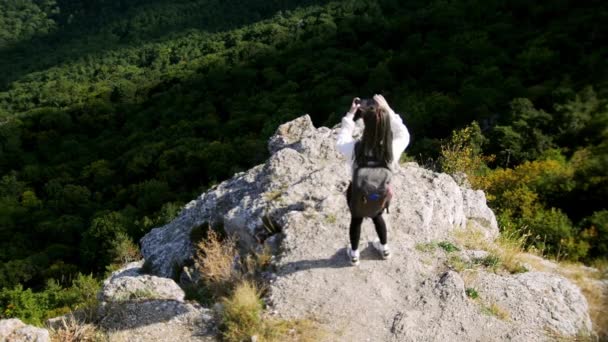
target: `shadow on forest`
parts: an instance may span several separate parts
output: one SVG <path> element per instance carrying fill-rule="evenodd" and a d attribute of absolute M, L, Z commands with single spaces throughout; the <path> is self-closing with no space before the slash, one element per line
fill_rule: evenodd
<path fill-rule="evenodd" d="M 10 84 L 28 74 L 44 70 L 55 66 L 100 53 L 105 53 L 153 42 L 160 43 L 173 39 L 178 35 L 184 34 L 190 30 L 198 30 L 211 33 L 225 32 L 271 18 L 281 11 L 287 11 L 308 6 L 326 4 L 328 0 L 285 1 L 278 5 L 265 1 L 242 2 L 233 0 L 215 2 L 207 8 L 201 4 L 200 11 L 193 11 L 191 0 L 177 2 L 166 0 L 154 0 L 142 4 L 127 6 L 123 9 L 119 8 L 124 3 L 111 4 L 115 6 L 105 15 L 119 18 L 105 21 L 106 17 L 99 18 L 97 13 L 89 13 L 69 24 L 65 23 L 55 32 L 14 43 L 0 49 L 0 91 L 6 90 Z M 180 16 L 180 11 L 173 10 L 174 17 L 167 19 L 161 16 L 176 6 L 189 15 Z M 154 26 L 141 29 L 133 29 L 133 25 L 144 25 L 152 16 L 156 21 Z M 140 9 L 150 11 L 149 15 L 141 18 L 136 17 Z M 134 17 L 143 21 L 143 23 L 132 23 Z M 243 14 L 243 12 L 253 13 L 249 16 Z M 107 6 L 102 11 L 108 11 Z M 89 7 L 89 11 L 96 10 Z"/>

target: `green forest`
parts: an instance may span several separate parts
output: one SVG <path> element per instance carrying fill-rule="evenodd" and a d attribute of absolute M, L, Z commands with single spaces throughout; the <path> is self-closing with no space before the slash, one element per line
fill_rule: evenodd
<path fill-rule="evenodd" d="M 18 317 L 34 323 L 89 301 L 87 290 L 121 262 L 137 259 L 137 241 L 148 231 L 173 219 L 184 204 L 214 185 L 267 159 L 266 141 L 279 124 L 308 112 L 316 125 L 335 126 L 355 97 L 382 93 L 403 118 L 413 137 L 406 156 L 441 172 L 442 145 L 466 131 L 469 143 L 482 161 L 468 171 L 475 187 L 484 189 L 503 229 L 533 237 L 527 243 L 547 256 L 592 264 L 607 261 L 608 245 L 608 44 L 608 3 L 599 0 L 542 2 L 487 0 L 376 0 L 323 1 L 319 0 L 3 0 L 0 9 L 0 317 Z"/>

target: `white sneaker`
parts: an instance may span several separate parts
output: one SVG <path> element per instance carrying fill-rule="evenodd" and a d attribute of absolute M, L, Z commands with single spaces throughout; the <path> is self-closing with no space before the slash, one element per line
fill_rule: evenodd
<path fill-rule="evenodd" d="M 347 248 L 347 254 L 350 261 L 351 265 L 355 266 L 359 265 L 359 251 L 357 250 L 353 251 L 349 245 Z"/>
<path fill-rule="evenodd" d="M 389 249 L 388 244 L 384 245 L 382 245 L 378 239 L 377 239 L 372 242 L 373 247 L 378 251 L 383 259 L 389 259 L 391 254 Z"/>

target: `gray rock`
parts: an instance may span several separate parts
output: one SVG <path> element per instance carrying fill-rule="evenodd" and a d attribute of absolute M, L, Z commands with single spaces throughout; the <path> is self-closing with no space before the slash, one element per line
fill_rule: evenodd
<path fill-rule="evenodd" d="M 486 251 L 482 250 L 463 250 L 465 251 L 461 251 L 459 255 L 463 262 L 473 262 L 477 261 L 482 260 L 490 255 L 490 253 Z"/>
<path fill-rule="evenodd" d="M 184 291 L 171 279 L 143 274 L 141 274 L 141 269 L 143 261 L 129 263 L 122 268 L 112 273 L 111 276 L 104 281 L 102 289 L 99 293 L 98 298 L 100 302 L 113 302 L 130 300 L 135 299 L 169 299 L 179 301 L 183 301 L 185 296 Z"/>
<path fill-rule="evenodd" d="M 29 325 L 27 325 L 18 319 L 4 319 L 0 321 L 0 342 L 46 342 L 50 341 L 49 332 L 45 329 L 39 328 Z"/>
<path fill-rule="evenodd" d="M 457 173 L 451 175 L 454 179 L 457 184 L 465 188 L 472 188 L 467 176 L 466 173 L 462 172 L 455 172 Z"/>
<path fill-rule="evenodd" d="M 436 287 L 437 292 L 444 302 L 448 303 L 451 305 L 458 305 L 458 301 L 462 301 L 466 298 L 464 281 L 457 272 L 452 271 L 448 271 L 441 277 Z"/>
<path fill-rule="evenodd" d="M 275 134 L 270 139 L 268 145 L 269 152 L 273 154 L 281 149 L 291 146 L 309 136 L 315 129 L 309 116 L 305 115 L 285 124 L 280 125 Z"/>
<path fill-rule="evenodd" d="M 588 313 L 588 304 L 580 289 L 565 278 L 555 274 L 539 272 L 529 272 L 505 277 L 491 273 L 480 273 L 473 285 L 484 299 L 495 303 L 507 311 L 513 321 L 540 330 L 548 330 L 564 336 L 575 336 L 579 333 L 588 333 L 592 331 L 591 322 Z"/>

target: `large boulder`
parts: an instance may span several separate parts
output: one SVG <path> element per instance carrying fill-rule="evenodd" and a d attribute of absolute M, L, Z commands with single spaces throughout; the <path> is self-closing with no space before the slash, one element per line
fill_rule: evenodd
<path fill-rule="evenodd" d="M 143 260 L 127 264 L 119 270 L 112 273 L 104 282 L 101 290 L 98 295 L 98 300 L 102 303 L 127 301 L 133 299 L 139 299 L 143 298 L 150 299 L 165 299 L 179 301 L 183 301 L 185 296 L 184 291 L 171 279 L 159 277 L 142 273 Z"/>
<path fill-rule="evenodd" d="M 49 332 L 45 329 L 39 328 L 29 325 L 27 325 L 18 319 L 4 319 L 0 321 L 0 342 L 46 342 L 50 341 Z"/>

